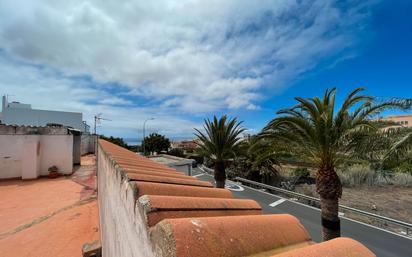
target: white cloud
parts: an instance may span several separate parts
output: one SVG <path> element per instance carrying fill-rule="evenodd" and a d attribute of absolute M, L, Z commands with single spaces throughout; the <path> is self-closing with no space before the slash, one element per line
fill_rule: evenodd
<path fill-rule="evenodd" d="M 74 0 L 62 1 L 42 0 L 36 1 L 11 0 L 2 2 L 0 12 L 0 82 L 2 92 L 13 94 L 20 100 L 40 108 L 82 111 L 89 121 L 97 111 L 113 119 L 109 126 L 114 133 L 125 130 L 132 132 L 138 125 L 139 121 L 151 116 L 157 116 L 152 124 L 172 134 L 191 134 L 192 127 L 199 125 L 180 113 L 196 115 L 230 109 L 260 110 L 259 101 L 287 85 L 290 81 L 312 69 L 321 61 L 350 47 L 355 43 L 354 36 L 361 27 L 356 24 L 369 15 L 362 6 L 349 3 L 339 7 L 331 0 L 298 1 L 282 0 L 263 0 L 258 2 L 246 0 L 186 0 L 138 1 L 96 0 L 86 1 Z M 121 85 L 121 90 L 108 90 L 107 84 Z M 133 97 L 150 100 L 144 102 L 132 101 Z M 77 79 L 86 75 L 90 80 Z"/>
<path fill-rule="evenodd" d="M 93 125 L 93 116 L 101 112 L 109 121 L 103 121 L 99 128 L 99 132 L 117 136 L 132 137 L 142 137 L 142 125 L 144 120 L 150 117 L 156 118 L 148 124 L 150 131 L 155 131 L 172 137 L 181 136 L 188 136 L 192 135 L 194 126 L 199 128 L 200 124 L 191 121 L 171 114 L 160 108 L 149 108 L 130 106 L 131 102 L 118 97 L 114 97 L 109 93 L 103 91 L 90 88 L 84 80 L 74 80 L 66 78 L 57 78 L 53 76 L 54 71 L 47 69 L 39 70 L 39 68 L 34 66 L 17 64 L 13 64 L 0 57 L 0 92 L 10 95 L 10 99 L 32 104 L 32 108 L 39 109 L 46 109 L 83 112 L 83 119 L 87 121 L 89 125 Z"/>
<path fill-rule="evenodd" d="M 67 74 L 77 75 L 82 74 L 90 75 L 95 81 L 103 83 L 116 82 L 127 86 L 133 94 L 149 97 L 160 100 L 168 98 L 165 104 L 189 112 L 200 112 L 226 108 L 243 108 L 256 106 L 263 86 L 269 84 L 272 88 L 280 88 L 288 81 L 315 66 L 321 58 L 352 45 L 352 25 L 364 16 L 356 6 L 342 12 L 328 0 L 308 1 L 259 1 L 259 5 L 252 1 L 223 1 L 217 0 L 199 1 L 98 1 L 12 1 L 4 2 L 0 12 L 0 45 L 11 54 L 30 62 L 51 66 Z"/>

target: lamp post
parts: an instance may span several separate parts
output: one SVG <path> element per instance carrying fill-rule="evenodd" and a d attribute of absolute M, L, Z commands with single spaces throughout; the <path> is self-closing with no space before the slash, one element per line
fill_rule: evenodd
<path fill-rule="evenodd" d="M 145 128 L 146 122 L 150 120 L 154 120 L 154 118 L 148 118 L 150 119 L 146 119 L 143 124 L 143 136 L 142 145 L 143 151 L 143 155 L 145 155 L 145 142 L 144 144 L 145 136 Z"/>

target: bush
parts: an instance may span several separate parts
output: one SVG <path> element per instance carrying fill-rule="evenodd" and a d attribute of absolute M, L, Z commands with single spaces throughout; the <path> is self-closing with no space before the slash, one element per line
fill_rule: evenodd
<path fill-rule="evenodd" d="M 407 173 L 412 175 L 412 163 L 405 162 L 403 163 L 397 167 L 396 166 L 395 171 L 403 173 Z"/>
<path fill-rule="evenodd" d="M 338 174 L 341 180 L 343 186 L 352 187 L 360 186 L 362 185 L 373 186 L 375 185 L 376 173 L 372 170 L 371 170 L 369 166 L 363 165 L 355 165 L 347 167 L 345 170 L 338 171 Z"/>
<path fill-rule="evenodd" d="M 363 165 L 353 165 L 337 172 L 341 180 L 343 186 L 349 187 L 366 186 L 385 186 L 390 185 L 406 187 L 412 187 L 412 175 L 408 173 L 404 173 L 388 171 L 385 170 L 377 171 L 376 172 L 372 170 L 367 166 Z"/>
<path fill-rule="evenodd" d="M 412 186 L 412 175 L 408 173 L 395 173 L 395 174 L 392 178 L 392 183 L 397 186 L 410 187 Z"/>
<path fill-rule="evenodd" d="M 307 168 L 297 167 L 299 168 L 294 169 L 293 172 L 293 176 L 296 178 L 300 178 L 305 179 L 309 177 L 310 177 L 310 173 Z"/>
<path fill-rule="evenodd" d="M 185 156 L 184 152 L 183 150 L 178 148 L 173 148 L 175 149 L 171 149 L 168 153 L 170 155 L 184 158 Z"/>

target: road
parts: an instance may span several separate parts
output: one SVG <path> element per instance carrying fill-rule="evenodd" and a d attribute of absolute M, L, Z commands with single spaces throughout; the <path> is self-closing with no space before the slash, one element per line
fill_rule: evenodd
<path fill-rule="evenodd" d="M 320 242 L 321 239 L 320 210 L 316 208 L 292 201 L 288 200 L 284 198 L 242 185 L 241 187 L 237 187 L 229 188 L 236 198 L 252 199 L 258 202 L 262 207 L 264 213 L 273 214 L 287 213 L 293 215 L 299 219 L 311 236 L 313 241 Z M 403 236 L 374 227 L 360 222 L 354 221 L 341 216 L 341 224 L 342 236 L 350 237 L 357 240 L 362 243 L 375 253 L 379 257 L 412 257 L 412 240 Z M 194 168 L 192 175 L 197 177 L 198 179 L 214 183 L 213 176 L 203 172 L 200 168 Z M 226 183 L 230 185 L 231 182 Z"/>

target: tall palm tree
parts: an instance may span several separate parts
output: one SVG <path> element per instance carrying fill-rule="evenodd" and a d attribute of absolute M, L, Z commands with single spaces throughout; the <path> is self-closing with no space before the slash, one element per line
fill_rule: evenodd
<path fill-rule="evenodd" d="M 204 128 L 205 132 L 195 129 L 197 133 L 194 133 L 200 141 L 200 151 L 214 161 L 214 176 L 216 183 L 216 187 L 221 188 L 225 187 L 226 174 L 225 169 L 227 160 L 235 157 L 241 140 L 238 136 L 246 130 L 241 126 L 242 122 L 238 122 L 236 118 L 230 119 L 225 115 L 218 119 L 215 115 L 212 121 L 208 119 L 205 120 Z"/>
<path fill-rule="evenodd" d="M 317 165 L 316 182 L 316 189 L 320 196 L 321 204 L 321 215 L 323 239 L 329 240 L 340 236 L 340 221 L 338 215 L 338 209 L 339 199 L 342 194 L 342 185 L 335 169 L 342 161 L 352 156 L 361 136 L 369 134 L 363 131 L 377 129 L 371 121 L 372 117 L 380 112 L 389 108 L 408 108 L 403 102 L 393 100 L 377 103 L 374 97 L 360 94 L 363 88 L 357 88 L 350 93 L 338 109 L 335 103 L 336 89 L 326 90 L 322 99 L 318 97 L 305 99 L 300 97 L 295 98 L 298 103 L 294 107 L 278 111 L 279 116 L 270 121 L 261 133 L 261 137 L 281 140 L 295 151 L 298 156 L 305 158 Z"/>

